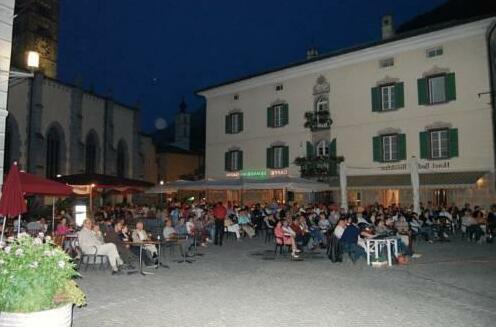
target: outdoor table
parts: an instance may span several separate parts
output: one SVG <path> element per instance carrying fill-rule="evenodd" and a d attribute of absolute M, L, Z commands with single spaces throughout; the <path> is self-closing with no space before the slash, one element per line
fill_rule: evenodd
<path fill-rule="evenodd" d="M 398 254 L 398 242 L 397 238 L 367 238 L 366 241 L 366 246 L 367 264 L 369 265 L 371 264 L 370 255 L 371 251 L 374 251 L 375 259 L 378 260 L 379 256 L 379 251 L 382 247 L 386 246 L 387 251 L 387 255 L 388 265 L 392 267 L 392 260 L 391 245 L 395 246 L 394 247 L 394 255 L 397 256 Z"/>
<path fill-rule="evenodd" d="M 145 272 L 143 269 L 143 250 L 145 245 L 147 245 L 152 244 L 157 246 L 158 264 L 156 268 L 156 269 L 160 266 L 166 268 L 171 268 L 167 265 L 162 263 L 161 260 L 161 246 L 163 242 L 164 241 L 156 240 L 144 240 L 146 241 L 136 242 L 122 242 L 131 246 L 138 246 L 139 248 L 139 271 L 141 275 L 150 275 L 155 273 L 149 272 Z"/>
<path fill-rule="evenodd" d="M 187 259 L 186 252 L 187 254 L 187 249 L 183 249 L 182 252 L 183 256 L 182 260 L 178 260 L 175 262 L 180 263 L 193 263 L 193 260 L 191 260 Z M 173 241 L 175 241 L 178 245 L 179 243 L 179 241 L 186 241 L 188 237 L 186 236 L 178 236 L 180 237 L 176 237 Z"/>

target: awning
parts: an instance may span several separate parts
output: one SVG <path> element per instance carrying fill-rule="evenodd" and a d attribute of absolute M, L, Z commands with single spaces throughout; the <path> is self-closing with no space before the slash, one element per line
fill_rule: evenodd
<path fill-rule="evenodd" d="M 287 177 L 274 177 L 276 178 L 260 179 L 250 179 L 246 178 L 238 179 L 221 179 L 217 180 L 211 179 L 195 181 L 188 181 L 180 180 L 166 183 L 163 185 L 157 185 L 147 190 L 146 193 L 166 193 L 175 192 L 178 190 L 256 190 L 279 189 L 285 189 L 289 191 L 300 192 L 318 192 L 328 190 L 330 189 L 329 185 L 322 183 L 301 178 Z"/>
<path fill-rule="evenodd" d="M 488 172 L 477 171 L 475 172 L 461 172 L 439 173 L 428 173 L 420 174 L 420 188 L 450 188 L 473 187 L 477 181 Z M 348 189 L 355 188 L 411 188 L 410 174 L 388 174 L 386 175 L 347 176 Z M 330 185 L 332 189 L 339 189 L 339 179 L 335 178 L 330 181 Z"/>

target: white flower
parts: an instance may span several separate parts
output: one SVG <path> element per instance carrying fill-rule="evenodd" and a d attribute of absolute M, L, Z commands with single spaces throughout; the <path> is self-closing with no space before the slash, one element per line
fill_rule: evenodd
<path fill-rule="evenodd" d="M 44 244 L 43 243 L 42 239 L 37 237 L 38 238 L 34 238 L 33 240 L 33 244 L 38 245 Z"/>
<path fill-rule="evenodd" d="M 44 256 L 52 256 L 52 251 L 46 250 L 44 252 Z"/>
<path fill-rule="evenodd" d="M 36 261 L 32 262 L 30 265 L 29 263 L 29 267 L 34 269 L 38 267 L 38 263 L 39 262 Z"/>
<path fill-rule="evenodd" d="M 58 265 L 60 268 L 64 268 L 65 266 L 65 261 L 61 260 L 58 261 Z"/>
<path fill-rule="evenodd" d="M 8 275 L 8 272 L 5 268 L 2 272 L 2 274 L 6 275 L 7 273 Z"/>
<path fill-rule="evenodd" d="M 48 236 L 48 234 L 45 238 L 46 241 L 51 241 L 51 236 Z"/>
<path fill-rule="evenodd" d="M 5 261 L 1 259 L 0 260 L 0 265 L 6 264 L 5 263 Z"/>
<path fill-rule="evenodd" d="M 11 248 L 12 247 L 9 246 L 5 247 L 4 251 L 8 254 L 10 253 L 11 249 Z"/>
<path fill-rule="evenodd" d="M 18 256 L 22 256 L 23 254 L 23 249 L 20 248 L 16 250 L 15 255 Z"/>

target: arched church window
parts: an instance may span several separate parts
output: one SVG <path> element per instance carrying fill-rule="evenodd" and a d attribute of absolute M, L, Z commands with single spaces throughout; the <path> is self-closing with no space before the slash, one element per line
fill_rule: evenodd
<path fill-rule="evenodd" d="M 121 140 L 118 145 L 117 152 L 117 176 L 120 177 L 126 177 L 126 171 L 127 163 L 126 165 L 127 157 L 127 147 L 124 141 L 122 140 Z"/>
<path fill-rule="evenodd" d="M 55 127 L 52 127 L 48 132 L 46 138 L 46 177 L 50 178 L 54 178 L 60 173 L 61 163 L 61 137 Z"/>
<path fill-rule="evenodd" d="M 96 137 L 94 133 L 89 133 L 86 139 L 85 154 L 85 169 L 86 173 L 91 174 L 95 173 L 96 172 L 97 160 L 97 148 L 98 146 Z"/>

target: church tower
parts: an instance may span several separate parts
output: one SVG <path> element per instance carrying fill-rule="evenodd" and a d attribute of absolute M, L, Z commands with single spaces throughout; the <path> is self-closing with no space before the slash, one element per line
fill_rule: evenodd
<path fill-rule="evenodd" d="M 39 66 L 39 70 L 45 75 L 52 78 L 56 78 L 57 74 L 58 29 L 59 21 L 59 0 L 16 0 L 15 7 L 15 15 L 13 30 L 12 55 L 12 66 L 21 69 L 27 69 L 27 55 L 28 51 L 34 51 L 38 52 L 40 57 Z"/>
<path fill-rule="evenodd" d="M 183 149 L 188 150 L 190 149 L 190 139 L 191 119 L 191 115 L 187 111 L 187 106 L 185 102 L 184 97 L 179 107 L 179 111 L 176 115 L 175 120 L 175 140 L 174 145 Z"/>

